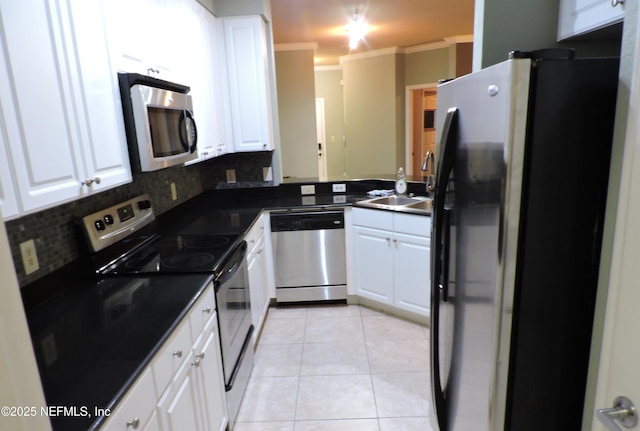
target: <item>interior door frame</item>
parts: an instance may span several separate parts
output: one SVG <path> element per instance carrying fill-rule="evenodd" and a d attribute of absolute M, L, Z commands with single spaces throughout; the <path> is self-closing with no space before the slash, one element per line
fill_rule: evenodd
<path fill-rule="evenodd" d="M 425 83 L 421 84 L 416 84 L 405 86 L 405 172 L 409 175 L 420 175 L 417 173 L 413 172 L 412 159 L 412 144 L 413 138 L 412 125 L 414 120 L 413 117 L 412 100 L 411 93 L 415 90 L 436 90 L 438 83 Z"/>
<path fill-rule="evenodd" d="M 317 149 L 318 159 L 318 175 L 320 181 L 327 181 L 327 168 L 328 146 L 326 140 L 325 105 L 325 98 L 316 98 L 315 100 L 317 143 L 322 145 L 322 150 Z M 320 156 L 320 150 L 322 153 Z"/>

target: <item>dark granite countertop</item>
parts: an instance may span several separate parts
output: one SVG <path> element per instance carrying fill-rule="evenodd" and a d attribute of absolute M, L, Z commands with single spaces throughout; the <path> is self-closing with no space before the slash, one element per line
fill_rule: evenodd
<path fill-rule="evenodd" d="M 103 417 L 93 417 L 94 407 L 112 409 L 147 365 L 155 353 L 188 311 L 191 306 L 212 281 L 212 275 L 194 274 L 143 278 L 123 277 L 92 280 L 67 272 L 64 282 L 74 279 L 70 286 L 50 300 L 28 312 L 27 319 L 46 399 L 49 406 L 86 407 L 90 416 L 64 416 L 50 417 L 54 430 L 68 431 L 94 429 L 103 421 Z"/>
<path fill-rule="evenodd" d="M 212 275 L 165 275 L 141 278 L 123 277 L 98 279 L 87 276 L 82 262 L 74 262 L 39 280 L 23 291 L 28 323 L 48 406 L 79 406 L 113 409 L 212 279 Z M 264 209 L 345 207 L 367 198 L 366 191 L 393 188 L 393 182 L 373 180 L 347 183 L 347 193 L 331 194 L 331 183 L 316 183 L 316 195 L 300 195 L 300 183 L 253 189 L 228 189 L 207 191 L 158 217 L 159 234 L 245 234 Z M 54 430 L 96 430 L 105 418 L 60 416 L 52 419 Z M 33 292 L 48 291 L 52 285 L 67 286 L 52 298 L 34 305 L 30 297 Z M 419 194 L 425 185 L 409 183 Z M 116 307 L 106 305 L 118 300 L 122 303 Z"/>

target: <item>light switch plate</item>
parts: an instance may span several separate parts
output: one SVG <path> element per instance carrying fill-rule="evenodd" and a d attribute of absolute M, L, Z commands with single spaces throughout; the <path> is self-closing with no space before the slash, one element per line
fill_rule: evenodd
<path fill-rule="evenodd" d="M 236 183 L 236 176 L 235 169 L 227 169 L 226 172 L 226 179 L 227 183 Z"/>
<path fill-rule="evenodd" d="M 346 192 L 346 184 L 333 184 L 332 187 L 332 192 L 336 193 L 337 192 Z"/>
<path fill-rule="evenodd" d="M 303 195 L 311 195 L 315 194 L 315 185 L 302 185 L 303 186 L 300 186 L 302 196 Z"/>
<path fill-rule="evenodd" d="M 39 264 L 35 246 L 35 243 L 33 239 L 24 242 L 19 245 L 21 253 L 25 274 L 28 275 L 38 270 L 39 270 Z"/>

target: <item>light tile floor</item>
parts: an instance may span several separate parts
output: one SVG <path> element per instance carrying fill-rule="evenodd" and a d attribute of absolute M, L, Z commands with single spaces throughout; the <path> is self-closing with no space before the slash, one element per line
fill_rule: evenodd
<path fill-rule="evenodd" d="M 433 431 L 430 424 L 429 355 L 429 333 L 427 327 L 357 305 L 314 305 L 306 307 L 271 307 L 257 351 L 254 369 L 233 431 Z"/>

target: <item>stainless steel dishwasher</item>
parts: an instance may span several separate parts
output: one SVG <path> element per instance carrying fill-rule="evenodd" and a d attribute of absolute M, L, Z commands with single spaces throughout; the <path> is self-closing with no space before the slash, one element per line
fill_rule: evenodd
<path fill-rule="evenodd" d="M 270 214 L 276 286 L 276 299 L 278 303 L 291 302 L 346 300 L 347 297 L 344 216 L 342 208 L 337 210 L 277 211 Z"/>

